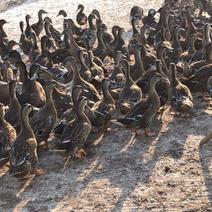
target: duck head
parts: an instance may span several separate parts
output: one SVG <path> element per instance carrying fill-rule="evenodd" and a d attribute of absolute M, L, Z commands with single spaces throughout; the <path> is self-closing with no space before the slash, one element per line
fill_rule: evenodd
<path fill-rule="evenodd" d="M 95 10 L 92 10 L 92 14 L 93 14 L 99 19 L 101 19 L 100 13 L 97 9 L 93 9 Z"/>
<path fill-rule="evenodd" d="M 52 18 L 46 17 L 44 18 L 44 22 L 48 22 L 52 24 L 53 23 L 51 19 Z"/>
<path fill-rule="evenodd" d="M 26 18 L 26 22 L 30 22 L 29 21 L 32 17 L 30 15 L 26 15 L 25 20 Z"/>
<path fill-rule="evenodd" d="M 76 12 L 80 11 L 81 9 L 81 11 L 84 10 L 84 5 L 80 4 L 79 4 Z"/>
<path fill-rule="evenodd" d="M 41 15 L 46 14 L 48 13 L 44 10 L 42 9 L 40 10 L 39 10 L 38 14 Z"/>
<path fill-rule="evenodd" d="M 131 8 L 130 17 L 131 22 L 133 19 L 136 20 L 141 20 L 143 17 L 143 9 L 139 6 L 134 6 Z"/>
<path fill-rule="evenodd" d="M 156 14 L 157 13 L 155 9 L 150 9 L 148 12 L 148 16 L 150 17 L 154 17 Z"/>
<path fill-rule="evenodd" d="M 57 13 L 57 17 L 60 16 L 67 17 L 67 14 L 65 10 L 60 10 L 58 14 Z"/>
<path fill-rule="evenodd" d="M 6 20 L 2 19 L 0 21 L 0 26 L 4 26 L 7 22 L 8 23 Z"/>

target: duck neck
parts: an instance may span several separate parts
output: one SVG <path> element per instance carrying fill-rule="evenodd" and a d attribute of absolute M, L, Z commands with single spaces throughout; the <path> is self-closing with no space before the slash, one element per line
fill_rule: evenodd
<path fill-rule="evenodd" d="M 21 34 L 24 34 L 24 27 L 22 23 L 20 23 L 20 26 Z"/>
<path fill-rule="evenodd" d="M 26 69 L 26 67 L 22 67 L 21 69 L 20 67 L 20 75 L 21 77 L 20 78 L 22 79 L 22 83 L 24 84 L 28 82 L 30 79 L 28 73 Z"/>
<path fill-rule="evenodd" d="M 210 46 L 207 46 L 206 51 L 206 60 L 208 64 L 211 64 L 212 62 L 212 58 L 211 53 L 212 55 L 212 50 Z"/>
<path fill-rule="evenodd" d="M 93 55 L 92 51 L 89 51 L 88 53 L 90 66 L 93 67 L 91 66 L 95 66 L 93 59 Z"/>
<path fill-rule="evenodd" d="M 27 135 L 31 137 L 34 137 L 34 134 L 32 129 L 29 123 L 29 119 L 28 114 L 24 114 L 22 110 L 21 119 L 21 133 L 19 134 L 24 134 L 25 136 Z"/>
<path fill-rule="evenodd" d="M 211 32 L 211 28 L 208 24 L 206 27 L 205 25 L 204 32 L 204 42 L 205 48 L 210 42 L 211 44 L 211 34 L 210 36 Z"/>
<path fill-rule="evenodd" d="M 175 68 L 172 68 L 171 73 L 171 80 L 172 86 L 176 87 L 174 86 L 178 85 L 179 81 L 176 76 L 176 72 Z"/>
<path fill-rule="evenodd" d="M 16 86 L 9 86 L 10 102 L 10 104 L 14 104 L 13 103 L 18 101 L 16 96 L 15 87 Z"/>
<path fill-rule="evenodd" d="M 70 36 L 69 37 L 72 50 L 73 49 L 78 49 L 79 46 L 77 44 L 74 38 L 73 32 L 71 29 L 69 34 Z"/>
<path fill-rule="evenodd" d="M 157 81 L 150 81 L 150 88 L 148 98 L 154 98 L 156 101 L 156 98 L 159 103 L 160 101 L 160 99 L 158 94 L 155 88 L 157 83 Z"/>
<path fill-rule="evenodd" d="M 176 47 L 182 47 L 180 46 L 179 35 L 179 30 L 177 27 L 174 31 L 174 43 Z"/>
<path fill-rule="evenodd" d="M 90 121 L 86 115 L 85 112 L 85 105 L 81 106 L 80 104 L 77 112 L 77 116 L 79 120 L 84 121 L 88 123 L 90 123 Z"/>
<path fill-rule="evenodd" d="M 50 89 L 46 88 L 45 90 L 46 96 L 46 102 L 45 107 L 52 107 L 54 105 L 52 96 L 53 90 L 54 89 Z"/>
<path fill-rule="evenodd" d="M 41 21 L 42 23 L 43 19 L 42 13 L 38 13 L 38 19 L 40 23 Z"/>
<path fill-rule="evenodd" d="M 140 33 L 140 34 L 142 42 L 143 45 L 147 44 L 147 40 L 145 35 L 146 29 L 144 26 L 142 28 L 141 26 Z"/>
<path fill-rule="evenodd" d="M 50 52 L 49 51 L 47 55 L 48 61 L 47 66 L 50 70 L 53 66 L 53 62 L 52 57 Z"/>
<path fill-rule="evenodd" d="M 138 32 L 139 34 L 139 32 L 135 25 L 135 21 L 136 20 L 132 19 L 131 23 L 133 31 L 133 35 L 136 35 Z"/>
<path fill-rule="evenodd" d="M 83 6 L 82 9 L 81 7 L 78 13 L 80 15 L 82 15 L 84 10 Z"/>
<path fill-rule="evenodd" d="M 27 28 L 31 28 L 31 26 L 29 22 L 29 18 L 26 18 L 26 26 Z"/>
<path fill-rule="evenodd" d="M 159 50 L 157 54 L 158 54 L 158 57 L 161 61 L 164 67 L 165 73 L 166 76 L 169 77 L 169 73 L 167 65 L 164 58 L 165 53 L 165 49 L 163 48 L 159 49 Z"/>
<path fill-rule="evenodd" d="M 130 71 L 129 67 L 127 67 L 126 72 L 126 86 L 131 86 L 133 83 L 134 85 L 134 83 L 130 75 Z"/>
<path fill-rule="evenodd" d="M 44 25 L 45 32 L 47 37 L 51 38 L 52 37 L 49 29 L 49 24 L 46 22 Z"/>
<path fill-rule="evenodd" d="M 93 30 L 96 30 L 96 27 L 94 23 L 93 22 L 93 18 L 91 17 L 90 16 L 88 20 L 89 24 L 89 28 Z"/>
<path fill-rule="evenodd" d="M 84 81 L 81 76 L 77 68 L 78 67 L 73 67 L 73 81 L 75 85 L 81 85 Z"/>
<path fill-rule="evenodd" d="M 34 45 L 34 50 L 38 50 L 40 48 L 38 46 L 36 37 L 34 33 L 32 33 L 31 37 L 33 41 Z"/>
<path fill-rule="evenodd" d="M 142 76 L 145 72 L 143 63 L 141 57 L 141 52 L 137 49 L 135 49 L 135 63 L 137 67 L 137 69 L 140 75 Z"/>
<path fill-rule="evenodd" d="M 193 36 L 190 42 L 190 44 L 188 50 L 188 55 L 191 56 L 196 52 L 195 44 L 196 38 L 197 37 Z"/>
<path fill-rule="evenodd" d="M 5 121 L 3 112 L 1 110 L 0 120 L 0 124 L 1 126 L 5 125 L 6 121 Z"/>
<path fill-rule="evenodd" d="M 102 88 L 103 92 L 103 101 L 107 103 L 114 103 L 113 97 L 111 95 L 109 91 L 108 86 L 107 84 L 103 84 Z"/>
<path fill-rule="evenodd" d="M 99 30 L 98 30 L 97 34 L 98 42 L 98 48 L 105 49 L 106 49 L 105 42 L 104 44 L 103 37 L 103 31 Z"/>
<path fill-rule="evenodd" d="M 89 69 L 86 63 L 85 62 L 85 61 L 82 54 L 80 54 L 80 58 L 79 56 L 81 64 L 83 68 L 83 69 L 88 70 Z"/>

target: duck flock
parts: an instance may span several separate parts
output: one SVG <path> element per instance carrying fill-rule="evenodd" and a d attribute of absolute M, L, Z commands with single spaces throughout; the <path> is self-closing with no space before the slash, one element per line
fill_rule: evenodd
<path fill-rule="evenodd" d="M 41 9 L 38 13 L 38 23 L 30 24 L 31 15 L 26 15 L 25 21 L 20 21 L 20 38 L 19 43 L 9 39 L 4 29 L 7 20 L 0 20 L 0 54 L 1 58 L 0 73 L 0 167 L 9 163 L 9 172 L 11 176 L 25 179 L 29 177 L 45 174 L 45 170 L 38 166 L 38 154 L 41 147 L 59 154 L 65 158 L 64 169 L 70 159 L 78 159 L 86 157 L 85 145 L 90 134 L 98 132 L 102 132 L 106 135 L 112 131 L 111 123 L 130 128 L 137 137 L 141 128 L 145 131 L 143 136 L 154 136 L 154 132 L 149 131 L 156 117 L 163 117 L 163 112 L 169 107 L 179 116 L 191 119 L 195 102 L 192 96 L 198 91 L 204 101 L 212 97 L 212 59 L 211 20 L 210 11 L 207 16 L 203 16 L 204 6 L 198 15 L 196 9 L 188 4 L 180 5 L 171 0 L 165 2 L 158 11 L 151 8 L 145 16 L 142 7 L 134 6 L 130 12 L 130 19 L 133 34 L 127 44 L 123 38 L 124 28 L 114 24 L 110 33 L 99 11 L 95 9 L 87 16 L 84 12 L 84 6 L 80 4 L 76 16 L 76 21 L 69 18 L 65 10 L 59 11 L 58 16 L 63 16 L 63 30 L 58 32 L 46 10 Z M 53 144 L 48 140 L 53 139 L 57 140 Z M 209 2 L 207 9 L 212 6 Z"/>

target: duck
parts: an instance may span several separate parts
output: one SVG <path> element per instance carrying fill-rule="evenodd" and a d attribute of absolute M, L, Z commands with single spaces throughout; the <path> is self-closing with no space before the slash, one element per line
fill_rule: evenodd
<path fill-rule="evenodd" d="M 171 79 L 170 82 L 171 82 L 169 94 L 170 96 L 171 105 L 174 109 L 177 112 L 181 112 L 187 114 L 191 112 L 193 108 L 193 98 L 189 88 L 186 85 L 182 84 L 176 76 L 176 65 L 173 63 L 171 63 L 170 66 L 171 75 Z"/>
<path fill-rule="evenodd" d="M 93 50 L 93 54 L 98 57 L 103 61 L 104 61 L 104 60 L 108 55 L 111 59 L 113 57 L 113 53 L 111 49 L 107 47 L 103 39 L 104 31 L 103 27 L 99 26 L 98 30 L 97 30 L 98 46 Z"/>
<path fill-rule="evenodd" d="M 79 54 L 79 58 L 81 65 L 80 74 L 84 80 L 89 81 L 90 81 L 92 76 L 90 68 L 87 66 L 90 66 L 86 63 L 87 55 L 88 55 L 87 52 L 83 51 L 80 51 Z"/>
<path fill-rule="evenodd" d="M 45 17 L 44 19 L 44 23 L 48 22 L 49 28 L 49 32 L 50 32 L 52 37 L 54 40 L 58 48 L 64 47 L 63 46 L 63 42 L 61 38 L 62 36 L 62 32 L 59 31 L 53 26 L 52 21 L 49 17 Z M 58 15 L 60 14 L 61 16 L 60 12 Z"/>
<path fill-rule="evenodd" d="M 94 55 L 93 55 L 92 51 L 88 51 L 88 58 L 90 67 L 89 68 L 91 72 L 91 83 L 98 88 L 105 76 L 103 68 L 95 63 L 94 59 Z"/>
<path fill-rule="evenodd" d="M 33 46 L 30 51 L 28 56 L 29 60 L 29 62 L 34 63 L 39 56 L 41 52 L 40 53 L 40 48 L 39 48 L 36 36 L 34 32 L 31 33 L 31 38 L 33 45 Z M 42 40 L 41 42 L 41 47 L 42 45 Z"/>
<path fill-rule="evenodd" d="M 128 107 L 130 107 L 142 99 L 142 92 L 141 90 L 132 79 L 130 75 L 130 67 L 129 62 L 125 59 L 121 59 L 120 64 L 120 66 L 125 75 L 126 79 L 126 81 L 125 85 L 123 89 L 120 93 L 119 98 L 119 102 L 120 106 L 125 108 L 125 106 L 123 106 L 127 104 L 131 105 Z M 124 109 L 123 110 L 124 112 Z"/>
<path fill-rule="evenodd" d="M 26 37 L 30 39 L 33 32 L 31 25 L 29 21 L 30 21 L 31 17 L 30 15 L 26 15 L 25 19 L 26 21 L 26 26 L 25 33 Z"/>
<path fill-rule="evenodd" d="M 173 60 L 177 63 L 178 63 L 183 52 L 180 42 L 179 35 L 180 37 L 180 30 L 181 30 L 183 29 L 178 26 L 176 26 L 175 28 L 174 26 L 173 33 L 173 42 L 172 46 L 173 50 Z"/>
<path fill-rule="evenodd" d="M 7 58 L 10 63 L 11 64 L 15 66 L 16 68 L 15 64 L 16 66 L 16 63 L 21 62 L 23 62 L 21 55 L 17 50 L 13 50 L 9 52 L 11 53 L 8 54 L 8 58 Z"/>
<path fill-rule="evenodd" d="M 88 50 L 93 49 L 93 47 L 97 39 L 97 31 L 96 24 L 94 24 L 94 20 L 98 19 L 97 18 L 94 14 L 90 14 L 88 17 L 89 28 L 87 28 L 84 32 L 82 36 L 82 39 L 84 39 L 84 41 L 87 45 L 88 46 Z"/>
<path fill-rule="evenodd" d="M 42 9 L 40 11 L 39 9 L 38 16 L 38 22 L 31 25 L 31 27 L 34 31 L 36 35 L 36 37 L 40 38 L 39 37 L 40 35 L 43 30 L 44 26 L 44 21 L 42 16 L 44 15 L 42 14 L 47 14 L 47 12 Z"/>
<path fill-rule="evenodd" d="M 76 115 L 76 119 L 73 119 L 75 120 L 69 122 L 65 127 L 61 136 L 61 138 L 57 144 L 56 145 L 53 151 L 57 152 L 61 155 L 66 157 L 66 162 L 65 160 L 64 168 L 66 168 L 68 161 L 72 158 L 81 158 L 86 156 L 87 154 L 85 150 L 84 151 L 84 147 L 91 132 L 91 123 L 89 119 L 86 115 L 85 112 L 85 108 L 87 104 L 87 98 L 83 97 L 81 97 L 78 103 L 78 107 Z"/>
<path fill-rule="evenodd" d="M 56 86 L 56 89 L 55 87 L 52 94 L 55 107 L 57 111 L 58 117 L 61 117 L 63 113 L 69 109 L 71 105 L 71 99 L 70 95 L 60 89 L 59 90 Z M 65 86 L 64 84 L 63 87 Z"/>
<path fill-rule="evenodd" d="M 155 134 L 149 132 L 148 128 L 152 125 L 152 121 L 153 119 L 156 115 L 160 108 L 160 99 L 155 88 L 156 85 L 162 80 L 162 81 L 166 80 L 159 74 L 155 74 L 152 78 L 150 82 L 150 87 L 148 95 L 148 97 L 137 102 L 129 111 L 126 115 L 125 117 L 117 119 L 117 123 L 118 122 L 133 130 L 135 132 L 135 136 L 139 135 L 138 131 L 140 128 L 144 129 L 146 137 L 147 136 L 154 136 Z"/>
<path fill-rule="evenodd" d="M 88 19 L 86 15 L 85 15 L 83 11 L 84 11 L 84 5 L 80 4 L 79 3 L 77 10 L 78 14 L 77 12 L 76 20 L 77 22 L 80 26 L 88 24 L 87 23 L 87 19 Z"/>
<path fill-rule="evenodd" d="M 57 115 L 57 111 L 54 104 L 52 96 L 53 89 L 57 86 L 58 86 L 58 83 L 55 81 L 54 80 L 46 82 L 44 89 L 45 89 L 46 97 L 46 101 L 44 106 L 36 113 L 34 115 L 31 119 L 30 122 L 30 124 L 33 130 L 36 137 L 36 139 L 39 145 L 42 141 L 45 141 L 45 145 L 48 150 L 48 141 L 47 141 L 52 130 L 58 117 Z"/>
<path fill-rule="evenodd" d="M 92 127 L 97 127 L 97 131 L 99 131 L 99 129 L 102 129 L 104 133 L 105 132 L 109 132 L 110 130 L 110 128 L 108 128 L 108 125 L 116 108 L 114 99 L 113 98 L 109 91 L 110 80 L 107 78 L 105 78 L 102 82 L 103 99 L 98 102 L 91 108 L 88 105 L 86 108 L 85 113 L 89 119 L 91 123 Z M 96 131 L 92 128 L 92 132 L 94 132 Z"/>
<path fill-rule="evenodd" d="M 72 105 L 70 105 L 70 108 L 65 111 L 64 112 L 61 117 L 59 121 L 55 124 L 53 131 L 53 132 L 56 137 L 60 137 L 61 136 L 65 126 L 70 122 L 74 120 L 76 117 L 77 112 L 78 108 L 78 104 L 79 100 L 82 95 L 83 91 L 83 88 L 79 85 L 74 85 L 71 91 Z"/>
<path fill-rule="evenodd" d="M 42 86 L 39 82 L 37 82 L 35 77 L 34 75 L 31 79 L 29 76 L 29 74 L 26 68 L 26 66 L 24 62 L 18 62 L 17 64 L 16 62 L 16 66 L 20 71 L 20 79 L 23 84 L 22 88 L 22 92 L 18 97 L 19 103 L 22 105 L 26 104 L 24 103 L 29 103 L 33 105 L 35 107 L 42 107 L 45 103 L 46 99 L 45 92 Z"/>
<path fill-rule="evenodd" d="M 53 63 L 53 61 L 51 53 L 47 50 L 45 49 L 42 54 L 43 60 L 44 61 L 40 62 L 37 60 L 35 64 L 36 64 L 39 66 L 39 67 L 41 71 L 46 69 L 47 73 L 48 71 L 50 75 L 54 78 L 59 81 L 61 79 L 62 81 L 63 76 L 69 71 L 62 65 L 58 65 Z M 38 64 L 36 63 L 40 63 L 41 64 Z"/>
<path fill-rule="evenodd" d="M 128 49 L 122 36 L 124 32 L 124 29 L 120 27 L 118 27 L 118 33 L 116 43 L 114 47 L 113 52 L 114 53 L 118 51 L 121 51 L 129 60 L 129 54 Z"/>
<path fill-rule="evenodd" d="M 2 40 L 0 40 L 0 55 L 3 61 L 7 60 L 11 51 L 16 51 L 12 49 L 17 45 L 19 45 L 19 43 L 17 43 L 17 42 L 13 40 L 9 41 L 6 43 Z"/>
<path fill-rule="evenodd" d="M 26 179 L 33 176 L 33 175 L 37 176 L 41 175 L 45 173 L 45 171 L 37 166 L 38 161 L 37 148 L 37 142 L 35 136 L 31 127 L 29 123 L 29 115 L 33 110 L 33 106 L 29 104 L 25 104 L 22 108 L 21 113 L 21 131 L 20 131 L 11 147 L 9 154 L 9 158 L 10 164 L 9 172 L 11 176 L 23 179 Z"/>
<path fill-rule="evenodd" d="M 19 129 L 20 127 L 20 123 L 21 105 L 19 103 L 18 98 L 17 100 L 16 93 L 17 81 L 13 80 L 12 79 L 9 83 L 9 87 L 10 99 L 9 109 L 7 111 L 5 115 L 5 120 L 9 122 L 13 127 L 14 125 L 16 129 Z"/>
<path fill-rule="evenodd" d="M 20 47 L 23 52 L 25 55 L 29 55 L 30 52 L 34 45 L 33 42 L 33 40 L 26 37 L 24 31 L 24 23 L 22 20 L 20 23 L 21 35 L 19 43 L 20 43 Z"/>
<path fill-rule="evenodd" d="M 135 64 L 134 64 L 130 66 L 130 74 L 132 79 L 137 82 L 145 73 L 146 72 L 144 68 L 143 62 L 141 58 L 141 52 L 143 48 L 143 46 L 139 44 L 136 44 L 134 48 Z"/>
<path fill-rule="evenodd" d="M 80 85 L 82 88 L 83 86 L 83 95 L 87 95 L 87 96 L 90 100 L 94 100 L 94 101 L 98 100 L 102 99 L 101 98 L 97 90 L 94 85 L 88 82 L 82 78 L 79 72 L 80 71 L 80 67 L 75 58 L 74 57 L 70 57 L 68 61 L 68 62 L 72 68 L 73 72 L 73 85 L 71 86 Z"/>
<path fill-rule="evenodd" d="M 16 136 L 16 131 L 12 125 L 8 122 L 6 121 L 4 117 L 5 113 L 5 107 L 1 102 L 0 105 L 0 134 L 1 138 L 0 143 L 0 167 L 4 165 L 9 159 L 9 154 L 10 148 L 12 144 L 15 140 L 17 135 Z"/>
<path fill-rule="evenodd" d="M 118 32 L 119 26 L 118 25 L 114 25 L 112 28 L 112 32 L 113 40 L 110 42 L 109 47 L 109 48 L 114 49 L 117 42 L 118 36 Z"/>

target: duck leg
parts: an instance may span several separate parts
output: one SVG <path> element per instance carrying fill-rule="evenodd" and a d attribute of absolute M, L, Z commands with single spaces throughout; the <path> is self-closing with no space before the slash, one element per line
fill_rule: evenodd
<path fill-rule="evenodd" d="M 67 156 L 64 164 L 63 169 L 64 170 L 65 170 L 67 166 L 69 161 L 70 161 L 71 157 L 72 156 L 68 156 L 68 158 Z"/>
<path fill-rule="evenodd" d="M 165 105 L 161 108 L 159 118 L 162 122 L 163 116 L 164 114 L 167 109 L 168 109 L 169 105 Z"/>
<path fill-rule="evenodd" d="M 79 150 L 75 151 L 75 153 L 74 153 L 76 158 L 80 159 L 86 157 L 87 154 L 84 149 L 80 148 L 82 149 L 77 149 Z"/>
<path fill-rule="evenodd" d="M 148 131 L 148 128 L 145 128 L 144 131 L 146 136 L 148 137 L 152 137 L 156 135 L 156 134 Z"/>
<path fill-rule="evenodd" d="M 45 174 L 46 172 L 46 170 L 39 167 L 37 167 L 32 171 L 32 175 L 33 174 L 36 176 L 40 176 Z"/>

